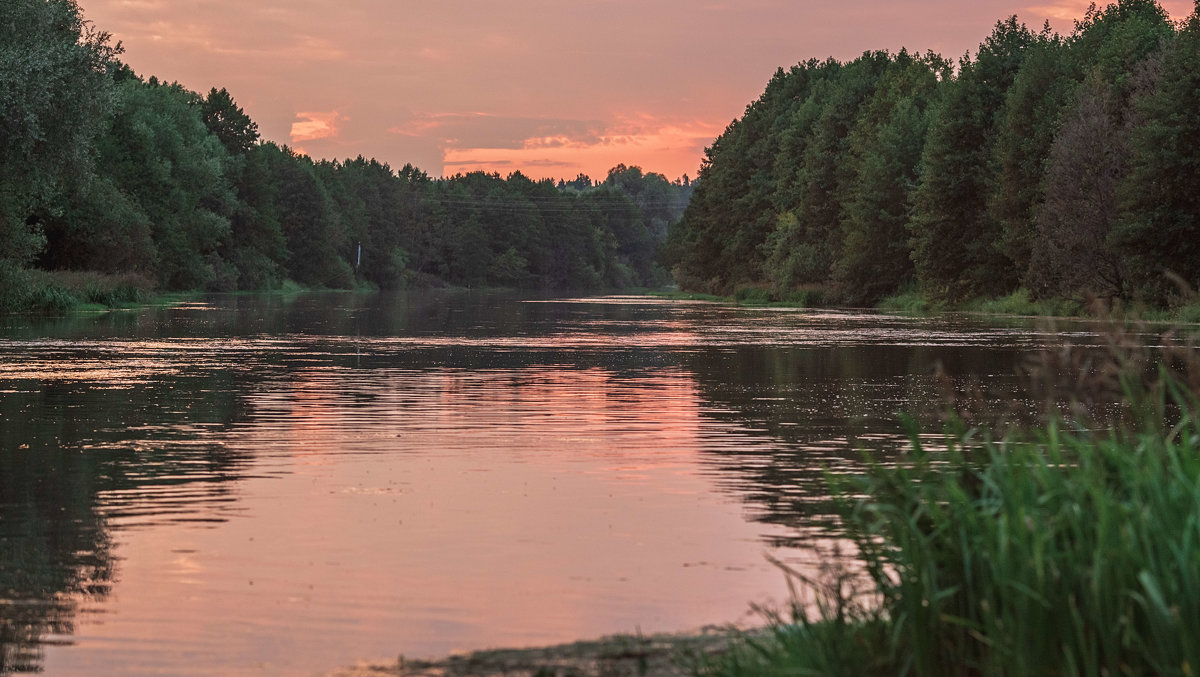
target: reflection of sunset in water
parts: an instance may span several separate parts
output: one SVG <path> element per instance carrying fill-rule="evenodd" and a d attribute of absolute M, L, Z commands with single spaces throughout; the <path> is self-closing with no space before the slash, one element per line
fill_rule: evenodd
<path fill-rule="evenodd" d="M 54 675 L 219 674 L 311 674 L 366 659 L 565 641 L 616 632 L 675 631 L 747 619 L 751 603 L 784 599 L 786 582 L 766 553 L 809 574 L 854 554 L 838 534 L 823 474 L 862 472 L 859 444 L 885 452 L 904 443 L 894 414 L 908 407 L 919 415 L 938 399 L 932 364 L 940 360 L 951 373 L 986 375 L 995 401 L 1014 401 L 1013 368 L 1045 342 L 1090 335 L 1084 324 L 1066 333 L 958 318 L 901 318 L 857 312 L 756 310 L 628 297 L 531 302 L 489 294 L 424 292 L 411 294 L 230 297 L 207 305 L 58 320 L 0 331 L 0 651 Z"/>
<path fill-rule="evenodd" d="M 241 518 L 205 530 L 140 532 L 123 537 L 121 613 L 86 631 L 80 642 L 97 648 L 135 636 L 140 643 L 166 647 L 181 641 L 191 618 L 231 619 L 239 629 L 223 652 L 266 653 L 266 666 L 289 664 L 285 647 L 298 643 L 333 658 L 352 646 L 363 656 L 384 657 L 399 650 L 427 655 L 460 648 L 564 641 L 619 631 L 679 630 L 745 618 L 751 601 L 780 600 L 786 591 L 782 575 L 763 559 L 762 526 L 745 522 L 740 504 L 717 496 L 697 457 L 698 406 L 695 383 L 683 372 L 669 370 L 637 377 L 619 377 L 602 369 L 573 370 L 548 366 L 518 371 L 299 371 L 288 386 L 252 396 L 252 424 L 232 430 L 224 442 L 233 449 L 253 450 L 256 460 L 243 487 Z M 208 567 L 206 561 L 215 555 L 233 559 L 237 566 Z M 289 637 L 278 649 L 260 644 L 281 631 Z M 174 600 L 169 618 L 159 612 L 164 595 Z M 216 625 L 211 640 L 231 634 L 225 625 Z M 319 620 L 353 617 L 348 626 Z M 233 663 L 232 673 L 252 667 Z"/>

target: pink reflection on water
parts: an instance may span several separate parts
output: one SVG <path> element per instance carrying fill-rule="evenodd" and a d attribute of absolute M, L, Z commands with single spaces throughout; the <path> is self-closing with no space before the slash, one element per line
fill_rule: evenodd
<path fill-rule="evenodd" d="M 762 557 L 774 526 L 751 522 L 733 495 L 718 491 L 702 457 L 718 443 L 691 376 L 671 368 L 623 376 L 600 368 L 580 370 L 549 365 L 513 371 L 307 369 L 251 395 L 252 416 L 223 439 L 232 452 L 249 452 L 255 459 L 239 486 L 239 515 L 229 521 L 191 528 L 118 530 L 119 586 L 103 619 L 78 625 L 74 649 L 48 655 L 47 673 L 61 674 L 131 674 L 181 670 L 179 655 L 194 655 L 194 674 L 311 674 L 361 659 L 441 654 L 452 650 L 560 642 L 617 632 L 686 630 L 706 624 L 746 620 L 750 602 L 781 602 L 786 596 L 785 578 Z"/>

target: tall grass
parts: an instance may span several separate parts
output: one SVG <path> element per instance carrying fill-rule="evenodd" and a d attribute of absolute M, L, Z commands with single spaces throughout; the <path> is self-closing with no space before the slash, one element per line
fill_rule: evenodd
<path fill-rule="evenodd" d="M 94 272 L 48 271 L 20 268 L 0 261 L 0 311 L 35 312 L 43 311 L 58 312 L 89 306 L 105 308 L 114 308 L 142 303 L 149 299 L 155 284 L 147 278 L 136 274 L 114 275 Z"/>
<path fill-rule="evenodd" d="M 911 454 L 897 466 L 875 466 L 865 477 L 833 484 L 840 495 L 865 497 L 846 501 L 845 523 L 866 564 L 875 605 L 856 605 L 839 585 L 811 620 L 798 607 L 791 622 L 777 621 L 765 636 L 750 639 L 716 662 L 701 667 L 698 672 L 717 675 L 782 674 L 1045 675 L 1194 675 L 1200 668 L 1200 365 L 1192 348 L 1167 348 L 1152 368 L 1118 336 L 1109 364 L 1090 363 L 1088 370 L 1114 373 L 1122 398 L 1119 415 L 1097 420 L 1069 407 L 1048 418 L 1042 427 L 1006 430 L 1002 438 L 989 429 L 950 425 L 945 448 L 926 450 L 913 430 Z"/>
<path fill-rule="evenodd" d="M 1023 440 L 985 441 L 973 445 L 958 439 L 949 452 L 929 453 L 917 448 L 910 463 L 875 473 L 867 483 L 872 498 L 857 505 L 850 523 L 883 599 L 882 607 L 889 622 L 894 665 L 917 674 L 1010 674 L 1014 675 L 1187 674 L 1200 663 L 1200 453 L 1194 405 L 1169 432 L 1153 428 L 1136 432 L 1063 430 L 1057 422 Z"/>
<path fill-rule="evenodd" d="M 1086 304 L 1073 300 L 1059 298 L 1034 300 L 1027 289 L 1019 289 L 1003 297 L 976 299 L 963 305 L 965 310 L 993 314 L 1003 314 L 1037 316 L 1057 316 L 1061 317 L 1080 316 L 1085 314 Z"/>
<path fill-rule="evenodd" d="M 891 312 L 922 315 L 938 312 L 945 310 L 945 305 L 939 302 L 930 301 L 915 288 L 908 288 L 900 291 L 879 301 L 875 306 L 880 309 Z"/>

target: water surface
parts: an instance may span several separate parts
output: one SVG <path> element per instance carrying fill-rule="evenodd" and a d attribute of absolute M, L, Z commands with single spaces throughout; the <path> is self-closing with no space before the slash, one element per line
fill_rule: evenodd
<path fill-rule="evenodd" d="M 677 631 L 747 619 L 751 603 L 781 604 L 787 583 L 765 553 L 812 572 L 844 550 L 821 485 L 822 473 L 858 471 L 863 447 L 884 455 L 904 446 L 896 412 L 931 413 L 940 399 L 933 365 L 984 383 L 997 404 L 1023 403 L 1016 371 L 1040 346 L 1090 335 L 1086 327 L 1052 333 L 1018 322 L 890 317 L 873 313 L 756 310 L 628 297 L 533 299 L 499 295 L 425 292 L 402 295 L 321 294 L 292 297 L 219 297 L 178 307 L 59 319 L 2 318 L 0 332 L 0 675 L 39 669 L 54 675 L 317 674 L 357 661 L 506 645 L 545 644 L 617 632 Z"/>

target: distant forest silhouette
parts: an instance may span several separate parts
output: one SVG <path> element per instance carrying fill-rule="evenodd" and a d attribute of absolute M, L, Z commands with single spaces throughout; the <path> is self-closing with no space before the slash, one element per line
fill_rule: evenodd
<path fill-rule="evenodd" d="M 0 308 L 54 307 L 60 299 L 41 271 L 90 271 L 145 288 L 224 291 L 269 289 L 291 282 L 321 288 L 445 285 L 575 289 L 660 285 L 668 279 L 656 258 L 669 226 L 681 216 L 692 189 L 687 177 L 671 182 L 661 175 L 618 164 L 600 181 L 581 175 L 570 181 L 532 180 L 518 172 L 506 177 L 478 172 L 437 180 L 409 164 L 397 170 L 375 160 L 318 161 L 260 138 L 257 125 L 223 88 L 200 94 L 152 77 L 144 79 L 120 61 L 121 46 L 86 21 L 74 0 L 7 0 L 0 8 Z"/>
<path fill-rule="evenodd" d="M 164 290 L 257 290 L 288 284 L 331 288 L 442 285 L 585 289 L 659 285 L 673 278 L 684 289 L 728 294 L 748 285 L 778 296 L 807 289 L 836 304 L 869 304 L 910 290 L 939 303 L 1018 293 L 1037 299 L 1101 299 L 1173 305 L 1200 283 L 1200 24 L 1196 13 L 1176 25 L 1154 0 L 1128 0 L 1089 9 L 1068 36 L 1031 30 L 1014 17 L 998 22 L 976 52 L 954 63 L 935 53 L 869 51 L 851 62 L 809 60 L 775 74 L 760 97 L 711 144 L 695 183 L 620 165 L 599 182 L 585 176 L 559 182 L 477 172 L 437 180 L 409 164 L 397 170 L 370 158 L 321 162 L 259 138 L 258 127 L 223 88 L 200 94 L 135 73 L 120 61 L 121 47 L 84 19 L 74 0 L 10 0 L 0 9 L 0 308 L 55 306 L 42 271 L 89 271 Z"/>

